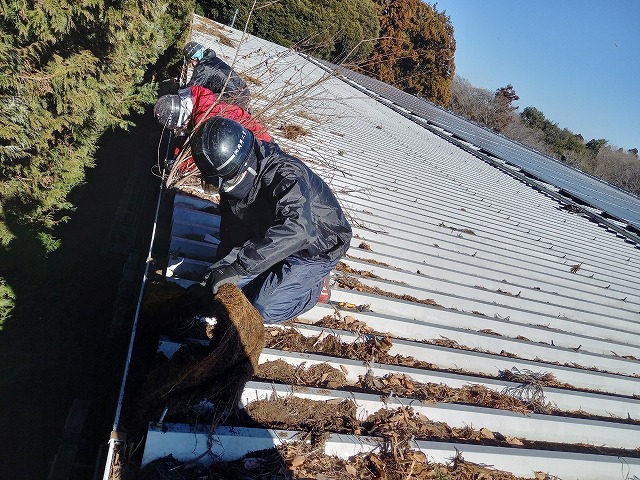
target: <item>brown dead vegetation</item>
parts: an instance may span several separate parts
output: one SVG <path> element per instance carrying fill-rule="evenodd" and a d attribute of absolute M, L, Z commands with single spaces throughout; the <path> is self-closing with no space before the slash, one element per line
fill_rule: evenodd
<path fill-rule="evenodd" d="M 372 250 L 371 246 L 367 243 L 363 241 L 363 242 L 360 243 L 357 248 L 369 251 L 373 251 Z"/>
<path fill-rule="evenodd" d="M 458 452 L 447 464 L 429 462 L 425 453 L 414 449 L 406 449 L 395 454 L 387 448 L 370 453 L 365 453 L 353 456 L 347 460 L 323 454 L 322 441 L 295 440 L 272 449 L 253 452 L 238 460 L 232 461 L 218 461 L 208 467 L 184 464 L 170 457 L 159 459 L 147 465 L 137 480 L 200 480 L 204 478 L 211 480 L 246 479 L 283 480 L 304 479 L 327 480 L 333 479 L 356 480 L 533 480 L 515 476 L 509 473 L 465 461 L 462 453 Z M 535 480 L 552 480 L 552 476 L 536 475 Z"/>
<path fill-rule="evenodd" d="M 333 335 L 322 334 L 318 336 L 306 337 L 293 328 L 281 329 L 274 327 L 267 327 L 266 347 L 290 351 L 327 354 L 335 357 L 352 358 L 367 361 L 372 361 L 389 365 L 401 365 L 409 367 L 471 375 L 483 378 L 497 378 L 525 385 L 535 382 L 542 386 L 593 393 L 604 393 L 600 390 L 579 388 L 567 383 L 557 381 L 554 375 L 549 372 L 540 372 L 534 373 L 534 382 L 529 379 L 530 371 L 516 369 L 500 371 L 497 377 L 460 369 L 442 368 L 428 362 L 418 360 L 413 357 L 398 355 L 392 356 L 387 353 L 392 345 L 392 339 L 387 335 L 372 331 L 367 333 L 363 332 L 357 343 L 351 344 L 342 342 Z M 507 393 L 511 396 L 521 400 L 533 410 L 544 407 L 539 404 L 532 403 L 532 398 L 521 396 L 517 391 L 517 386 L 515 391 Z M 433 343 L 453 348 L 460 348 L 466 350 L 474 350 L 447 339 L 436 339 Z M 338 317 L 328 316 L 320 320 L 330 327 L 335 328 L 343 321 Z M 569 416 L 584 416 L 553 409 L 553 413 Z M 591 415 L 585 418 L 599 418 L 610 421 L 610 417 L 603 418 Z"/>
<path fill-rule="evenodd" d="M 388 395 L 398 396 L 416 399 L 429 403 L 461 403 L 512 411 L 528 415 L 532 410 L 524 402 L 507 394 L 494 391 L 480 385 L 469 385 L 459 388 L 450 387 L 443 384 L 416 382 L 407 375 L 397 374 L 389 374 L 382 378 L 369 374 L 361 376 L 357 382 L 350 386 L 370 392 L 379 392 Z M 301 386 L 325 387 L 332 389 L 341 388 L 347 385 L 346 378 L 343 372 L 325 363 L 313 365 L 307 369 L 304 365 L 294 366 L 282 360 L 275 360 L 259 365 L 254 378 Z"/>
<path fill-rule="evenodd" d="M 364 270 L 360 270 L 354 269 L 345 263 L 340 261 L 335 268 L 335 270 L 347 274 L 352 274 L 367 278 L 380 279 L 381 277 L 369 271 Z"/>
<path fill-rule="evenodd" d="M 170 416 L 197 417 L 204 415 L 214 426 L 222 422 L 236 406 L 246 383 L 252 376 L 258 364 L 258 360 L 264 344 L 264 328 L 261 316 L 235 285 L 225 284 L 220 289 L 214 300 L 207 292 L 190 291 L 184 294 L 169 298 L 167 302 L 175 303 L 175 298 L 192 298 L 195 303 L 200 302 L 199 313 L 208 317 L 214 317 L 217 321 L 213 332 L 209 332 L 210 341 L 205 345 L 197 343 L 184 345 L 170 360 L 159 361 L 155 368 L 149 373 L 135 411 L 141 415 L 140 421 L 151 418 L 159 418 L 162 408 L 167 407 Z M 198 411 L 197 405 L 205 399 L 213 404 L 212 410 L 205 412 Z M 155 308 L 161 308 L 162 302 L 155 302 Z"/>
<path fill-rule="evenodd" d="M 227 36 L 224 30 L 221 26 L 216 23 L 209 20 L 203 18 L 202 25 L 199 26 L 199 30 L 204 33 L 218 38 L 221 44 L 234 48 L 237 47 L 235 43 L 232 39 Z"/>
<path fill-rule="evenodd" d="M 245 83 L 249 84 L 250 83 L 256 86 L 262 86 L 263 83 L 260 79 L 253 76 L 245 72 L 240 72 L 239 75 Z"/>
<path fill-rule="evenodd" d="M 448 225 L 447 225 L 443 222 L 442 222 L 437 226 L 449 229 L 453 232 L 456 231 L 462 233 L 466 233 L 471 235 L 475 235 L 475 233 L 472 229 L 466 228 L 459 228 Z"/>
<path fill-rule="evenodd" d="M 376 412 L 363 421 L 357 420 L 357 405 L 352 399 L 333 398 L 326 400 L 313 400 L 290 396 L 252 401 L 245 407 L 245 411 L 250 418 L 259 425 L 269 428 L 302 430 L 317 434 L 329 432 L 382 437 L 390 441 L 391 452 L 396 456 L 409 447 L 415 439 L 458 440 L 478 442 L 500 438 L 491 432 L 486 432 L 467 427 L 460 428 L 450 427 L 445 423 L 432 421 L 422 414 L 414 412 L 413 407 L 400 407 L 393 409 L 384 408 Z"/>
<path fill-rule="evenodd" d="M 314 323 L 316 324 L 314 325 L 335 329 L 343 330 L 358 333 L 376 333 L 373 329 L 367 326 L 365 322 L 358 320 L 354 317 L 349 315 L 343 317 L 340 315 L 329 315 Z"/>
<path fill-rule="evenodd" d="M 436 422 L 406 406 L 390 409 L 381 409 L 362 421 L 357 420 L 357 406 L 353 400 L 337 398 L 323 401 L 304 399 L 288 396 L 252 402 L 246 406 L 246 412 L 253 421 L 265 427 L 276 428 L 295 428 L 303 430 L 301 440 L 285 443 L 275 449 L 253 452 L 237 461 L 215 463 L 207 469 L 198 466 L 192 471 L 200 476 L 188 476 L 190 470 L 169 457 L 153 462 L 145 468 L 139 478 L 143 480 L 162 479 L 193 479 L 262 478 L 277 479 L 312 478 L 318 479 L 345 478 L 364 480 L 396 480 L 412 478 L 420 480 L 448 479 L 480 480 L 514 480 L 518 478 L 507 472 L 494 470 L 465 462 L 459 452 L 445 465 L 430 463 L 424 453 L 415 449 L 417 439 L 538 449 L 574 451 L 584 453 L 595 453 L 637 458 L 640 451 L 606 448 L 583 444 L 569 445 L 529 441 L 495 432 L 485 428 L 451 427 L 441 422 Z M 374 451 L 353 456 L 346 460 L 324 455 L 324 445 L 329 431 L 347 434 L 374 436 L 381 439 L 380 447 Z M 552 479 L 539 472 L 535 479 Z M 157 476 L 145 476 L 150 472 Z"/>
<path fill-rule="evenodd" d="M 301 136 L 307 136 L 310 132 L 302 126 L 294 124 L 283 124 L 278 127 L 278 130 L 282 131 L 285 138 L 293 140 L 297 139 Z"/>
<path fill-rule="evenodd" d="M 432 299 L 419 299 L 416 297 L 406 294 L 397 294 L 383 290 L 378 287 L 373 287 L 365 285 L 355 278 L 344 275 L 337 277 L 337 283 L 340 287 L 359 292 L 370 293 L 381 296 L 433 306 L 442 307 L 442 306 Z"/>
<path fill-rule="evenodd" d="M 387 353 L 393 344 L 389 337 L 363 336 L 356 342 L 350 344 L 342 342 L 334 335 L 321 335 L 317 337 L 306 337 L 294 329 L 282 329 L 274 327 L 266 327 L 266 347 L 288 351 L 292 351 L 322 353 L 338 357 L 346 357 L 366 361 L 396 364 L 401 360 L 401 356 L 391 356 Z M 425 362 L 412 361 L 430 366 Z"/>
<path fill-rule="evenodd" d="M 320 438 L 328 432 L 379 437 L 383 438 L 388 452 L 395 459 L 404 457 L 405 452 L 410 451 L 416 439 L 447 441 L 457 443 L 467 443 L 534 448 L 617 455 L 635 458 L 640 457 L 640 450 L 630 450 L 604 447 L 587 444 L 563 444 L 533 441 L 501 434 L 499 431 L 492 431 L 486 428 L 475 429 L 470 426 L 458 427 L 451 427 L 445 423 L 433 421 L 423 414 L 415 411 L 413 407 L 403 406 L 391 409 L 383 408 L 372 414 L 362 421 L 357 420 L 357 406 L 355 400 L 340 398 L 333 398 L 326 400 L 313 400 L 287 396 L 252 402 L 245 407 L 248 416 L 262 426 L 269 428 L 291 428 L 306 431 Z"/>
<path fill-rule="evenodd" d="M 313 121 L 313 122 L 320 123 L 322 122 L 322 119 L 318 116 L 309 113 L 303 110 L 296 111 L 296 115 L 302 118 Z"/>
<path fill-rule="evenodd" d="M 344 373 L 326 363 L 315 364 L 307 368 L 303 365 L 298 366 L 294 366 L 280 359 L 273 361 L 268 361 L 259 365 L 253 378 L 275 381 L 292 385 L 301 385 L 319 387 L 324 387 L 334 389 L 343 387 L 346 383 L 346 377 Z"/>
<path fill-rule="evenodd" d="M 456 341 L 446 338 L 442 338 L 438 339 L 434 339 L 424 340 L 420 343 L 435 345 L 443 347 L 450 348 L 467 351 L 487 353 L 493 355 L 498 355 L 511 358 L 520 358 L 519 356 L 513 353 L 502 350 L 497 353 L 493 351 L 482 349 L 475 347 L 470 347 L 463 345 Z"/>
<path fill-rule="evenodd" d="M 545 401 L 543 387 L 574 388 L 570 385 L 565 383 L 558 382 L 553 374 L 549 372 L 535 372 L 525 369 L 520 370 L 514 366 L 511 370 L 503 370 L 499 372 L 499 378 L 512 382 L 521 384 L 515 387 L 507 387 L 502 391 L 510 396 L 520 400 L 535 412 L 548 413 L 552 407 Z"/>
<path fill-rule="evenodd" d="M 513 411 L 518 413 L 527 414 L 532 411 L 523 401 L 510 395 L 491 390 L 481 385 L 466 385 L 460 388 L 450 387 L 444 384 L 416 382 L 406 375 L 390 374 L 382 378 L 369 375 L 361 377 L 357 385 L 363 388 L 404 397 L 415 398 L 427 403 L 460 403 Z"/>
<path fill-rule="evenodd" d="M 325 432 L 348 433 L 361 433 L 356 413 L 356 405 L 352 400 L 335 398 L 324 401 L 315 401 L 292 396 L 286 396 L 254 401 L 245 406 L 245 411 L 250 418 L 259 424 L 268 428 L 302 430 L 320 434 Z"/>
<path fill-rule="evenodd" d="M 352 256 L 347 254 L 346 256 L 345 254 L 345 258 L 352 258 L 369 263 L 374 264 L 372 265 L 377 265 L 385 267 L 389 267 L 391 266 L 387 263 L 383 262 L 372 259 L 358 257 Z"/>

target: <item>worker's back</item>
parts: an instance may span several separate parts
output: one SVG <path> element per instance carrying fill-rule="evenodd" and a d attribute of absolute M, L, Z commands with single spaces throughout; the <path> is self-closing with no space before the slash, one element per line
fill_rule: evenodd
<path fill-rule="evenodd" d="M 234 99 L 243 96 L 248 96 L 247 85 L 231 67 L 217 56 L 213 50 L 207 49 L 204 53 L 203 57 L 194 68 L 191 78 L 187 86 L 200 85 L 207 88 L 219 96 L 226 82 L 227 83 L 221 100 L 230 103 L 238 103 Z"/>

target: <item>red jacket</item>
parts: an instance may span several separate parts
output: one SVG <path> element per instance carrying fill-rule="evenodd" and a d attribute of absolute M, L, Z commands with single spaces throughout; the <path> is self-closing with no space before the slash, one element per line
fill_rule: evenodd
<path fill-rule="evenodd" d="M 252 132 L 256 139 L 270 142 L 272 138 L 267 132 L 265 127 L 256 121 L 249 112 L 238 106 L 222 102 L 218 102 L 207 115 L 206 119 L 216 116 L 222 116 L 236 121 Z M 216 102 L 216 95 L 208 89 L 198 85 L 190 87 L 193 104 L 193 109 L 189 123 L 190 131 L 199 123 L 212 105 Z"/>
<path fill-rule="evenodd" d="M 206 120 L 215 116 L 222 116 L 236 121 L 252 132 L 256 139 L 271 142 L 272 138 L 265 128 L 253 118 L 251 114 L 239 106 L 221 102 L 216 103 L 216 95 L 208 89 L 198 85 L 189 87 L 192 95 L 193 106 L 191 116 L 187 124 L 188 130 L 192 131 L 195 127 L 206 115 Z M 182 162 L 178 168 L 184 173 L 194 170 L 196 168 L 192 157 L 188 157 Z M 174 153 L 176 157 L 182 148 L 177 146 Z M 214 105 L 211 109 L 207 115 L 207 112 L 212 105 Z"/>

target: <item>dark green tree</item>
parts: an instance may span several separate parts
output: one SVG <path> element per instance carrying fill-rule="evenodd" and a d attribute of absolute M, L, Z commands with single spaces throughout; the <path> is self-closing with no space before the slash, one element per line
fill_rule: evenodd
<path fill-rule="evenodd" d="M 580 157 L 584 157 L 592 148 L 596 148 L 596 144 L 585 145 L 583 137 L 579 134 L 575 134 L 566 128 L 562 129 L 555 123 L 545 118 L 544 114 L 534 107 L 526 107 L 521 114 L 521 118 L 526 126 L 538 130 L 543 133 L 545 142 L 554 154 L 563 160 L 575 163 L 569 159 Z"/>
<path fill-rule="evenodd" d="M 337 62 L 368 58 L 374 47 L 373 40 L 378 37 L 379 25 L 374 0 L 301 0 L 259 1 L 252 13 L 253 0 L 200 0 L 198 8 L 199 12 L 212 19 L 229 24 L 233 18 L 236 8 L 239 12 L 234 27 L 242 29 L 251 12 L 248 32 L 285 46 L 297 45 L 300 49 L 321 58 Z"/>
<path fill-rule="evenodd" d="M 586 147 L 591 153 L 594 157 L 597 155 L 601 148 L 607 145 L 608 141 L 604 139 L 593 139 L 586 143 Z"/>
<path fill-rule="evenodd" d="M 69 192 L 83 181 L 85 169 L 92 166 L 96 142 L 106 128 L 130 126 L 124 118 L 133 110 L 139 111 L 154 98 L 156 86 L 149 77 L 149 68 L 158 58 L 187 28 L 192 3 L 174 0 L 159 3 L 149 0 L 112 2 L 104 0 L 3 0 L 0 20 L 0 103 L 2 110 L 0 118 L 0 245 L 7 247 L 22 232 L 28 238 L 39 238 L 46 251 L 57 246 L 51 229 L 66 219 L 73 206 L 66 200 Z"/>
<path fill-rule="evenodd" d="M 521 117 L 525 124 L 528 127 L 540 130 L 544 130 L 547 121 L 543 113 L 534 107 L 529 106 L 524 109 L 521 114 Z"/>
<path fill-rule="evenodd" d="M 194 0 L 119 0 L 1 0 L 0 5 L 0 251 L 3 255 L 3 274 L 8 275 L 12 268 L 34 271 L 41 257 L 59 246 L 54 228 L 72 215 L 74 207 L 68 199 L 70 192 L 84 181 L 86 170 L 93 166 L 97 141 L 107 128 L 128 128 L 131 124 L 125 119 L 134 111 L 140 111 L 149 103 L 155 100 L 154 65 L 160 56 L 186 32 Z M 15 296 L 7 278 L 0 277 L 0 326 L 13 309 Z"/>

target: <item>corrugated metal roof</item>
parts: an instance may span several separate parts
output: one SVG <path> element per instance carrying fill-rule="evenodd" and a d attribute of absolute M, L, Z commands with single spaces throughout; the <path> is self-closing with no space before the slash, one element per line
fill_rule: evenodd
<path fill-rule="evenodd" d="M 322 62 L 364 88 L 391 101 L 408 112 L 428 121 L 432 125 L 440 127 L 450 135 L 511 164 L 534 176 L 563 190 L 568 197 L 577 199 L 631 225 L 636 236 L 640 227 L 640 199 L 636 196 L 600 180 L 555 159 L 539 153 L 518 142 L 497 134 L 489 129 L 466 120 L 432 103 L 374 79 L 342 67 Z"/>
<path fill-rule="evenodd" d="M 252 86 L 255 113 L 267 107 L 310 132 L 291 141 L 274 128 L 271 132 L 284 149 L 303 158 L 330 183 L 351 219 L 355 235 L 328 305 L 319 305 L 300 317 L 294 327 L 304 337 L 334 336 L 346 345 L 388 336 L 392 342 L 387 354 L 414 358 L 416 366 L 402 366 L 307 351 L 283 351 L 273 346 L 263 351 L 260 363 L 279 359 L 296 366 L 328 363 L 346 373 L 347 388 L 367 373 L 376 377 L 395 373 L 409 376 L 414 382 L 434 382 L 456 388 L 477 383 L 497 392 L 519 386 L 500 372 L 552 373 L 560 385 L 544 388 L 545 400 L 554 404 L 549 413 L 520 413 L 466 404 L 426 403 L 410 398 L 381 397 L 379 393 L 356 393 L 344 387 L 313 389 L 255 381 L 247 384 L 242 402 L 291 395 L 322 400 L 350 398 L 358 405 L 359 418 L 381 409 L 410 404 L 431 419 L 457 427 L 472 426 L 532 441 L 553 442 L 553 447 L 532 449 L 422 441 L 414 443 L 433 460 L 442 461 L 460 450 L 466 459 L 530 477 L 537 470 L 564 478 L 611 478 L 640 476 L 640 459 L 631 453 L 640 447 L 640 296 L 640 251 L 634 243 L 580 214 L 572 213 L 554 198 L 478 158 L 472 151 L 482 149 L 524 164 L 552 186 L 573 191 L 592 203 L 638 226 L 635 198 L 609 187 L 595 194 L 593 179 L 566 167 L 546 176 L 549 160 L 420 100 L 406 107 L 469 143 L 466 150 L 389 106 L 389 101 L 353 87 L 351 80 L 398 104 L 397 94 L 356 75 L 347 83 L 300 54 L 248 35 L 239 47 L 235 68 L 263 81 Z M 200 278 L 215 253 L 215 242 L 193 241 L 194 234 L 215 236 L 219 222 L 205 201 L 178 194 L 175 201 L 168 279 L 186 285 Z M 192 425 L 151 425 L 144 453 L 144 463 L 169 453 L 182 460 L 194 459 L 209 448 L 208 431 Z M 225 427 L 214 435 L 212 452 L 222 458 L 237 458 L 248 451 L 268 448 L 294 436 L 295 432 Z M 376 438 L 333 434 L 326 445 L 327 453 L 344 456 L 375 448 Z M 222 56 L 232 60 L 235 50 L 222 44 L 207 19 L 195 16 L 192 38 L 214 48 Z M 368 326 L 359 332 L 313 325 L 330 315 Z M 575 453 L 572 443 L 624 449 L 630 455 Z M 242 33 L 225 28 L 225 35 L 237 42 Z M 166 352 L 178 348 L 165 341 Z M 563 414 L 580 411 L 583 418 Z M 212 461 L 210 454 L 199 461 Z"/>

